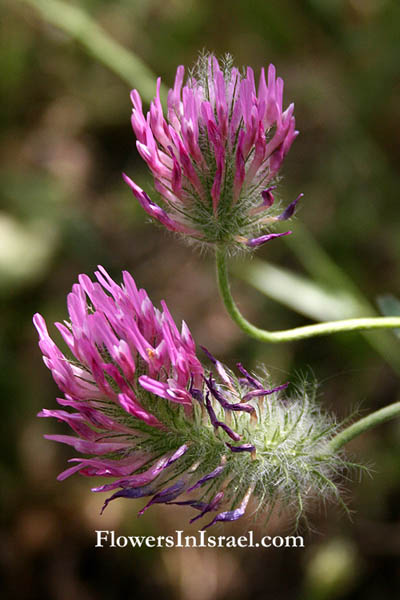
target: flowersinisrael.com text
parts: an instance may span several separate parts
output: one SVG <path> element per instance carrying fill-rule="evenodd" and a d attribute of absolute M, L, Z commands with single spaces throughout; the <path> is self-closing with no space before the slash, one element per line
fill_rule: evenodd
<path fill-rule="evenodd" d="M 123 548 L 130 547 L 139 548 L 143 547 L 150 548 L 166 548 L 181 547 L 188 548 L 192 547 L 197 548 L 205 547 L 212 548 L 219 548 L 223 547 L 232 548 L 304 548 L 304 540 L 302 536 L 264 536 L 256 542 L 253 531 L 248 531 L 246 535 L 236 536 L 229 535 L 225 536 L 206 535 L 206 532 L 199 530 L 196 535 L 184 535 L 184 531 L 176 530 L 173 535 L 161 536 L 153 536 L 149 535 L 143 536 L 135 536 L 117 535 L 114 530 L 96 530 L 96 548 Z"/>

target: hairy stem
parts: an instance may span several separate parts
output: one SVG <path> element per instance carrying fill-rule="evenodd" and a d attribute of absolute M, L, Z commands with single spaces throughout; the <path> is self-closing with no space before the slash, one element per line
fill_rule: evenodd
<path fill-rule="evenodd" d="M 396 402 L 376 411 L 352 424 L 336 435 L 327 445 L 326 450 L 328 454 L 332 454 L 336 452 L 354 438 L 368 430 L 379 425 L 384 422 L 396 417 L 400 415 L 400 402 Z"/>
<path fill-rule="evenodd" d="M 233 321 L 246 333 L 251 337 L 260 341 L 272 343 L 277 343 L 297 340 L 312 337 L 327 335 L 340 332 L 348 332 L 364 330 L 381 329 L 400 328 L 400 317 L 353 318 L 343 320 L 331 321 L 309 325 L 281 331 L 270 331 L 259 328 L 250 323 L 241 313 L 234 300 L 231 293 L 226 261 L 226 253 L 224 249 L 217 248 L 216 253 L 217 276 L 220 293 L 226 308 Z"/>

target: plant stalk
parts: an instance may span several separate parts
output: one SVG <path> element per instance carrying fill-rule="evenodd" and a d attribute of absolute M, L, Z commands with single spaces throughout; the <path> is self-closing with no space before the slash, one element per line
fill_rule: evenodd
<path fill-rule="evenodd" d="M 220 294 L 228 313 L 236 324 L 246 333 L 251 337 L 259 341 L 271 343 L 278 343 L 303 339 L 319 336 L 330 335 L 335 333 L 379 329 L 389 329 L 400 328 L 400 317 L 353 318 L 349 319 L 324 322 L 295 328 L 287 330 L 275 331 L 264 330 L 253 325 L 242 315 L 233 298 L 231 293 L 227 267 L 226 252 L 223 248 L 216 248 L 216 255 L 217 277 Z"/>
<path fill-rule="evenodd" d="M 376 411 L 365 417 L 359 420 L 343 430 L 330 440 L 326 447 L 326 453 L 331 454 L 336 452 L 353 439 L 364 432 L 400 415 L 400 402 L 396 402 Z"/>

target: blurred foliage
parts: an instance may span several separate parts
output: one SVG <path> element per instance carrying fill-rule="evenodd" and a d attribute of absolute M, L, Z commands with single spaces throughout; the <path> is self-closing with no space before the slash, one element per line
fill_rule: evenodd
<path fill-rule="evenodd" d="M 65 431 L 61 424 L 40 421 L 34 416 L 41 407 L 54 407 L 57 389 L 41 360 L 30 318 L 38 310 L 50 322 L 66 316 L 65 298 L 79 272 L 91 273 L 99 262 L 116 276 L 127 267 L 156 303 L 164 297 L 177 320 L 185 318 L 198 341 L 233 367 L 238 359 L 252 369 L 260 362 L 267 364 L 277 380 L 311 373 L 320 381 L 321 402 L 343 416 L 361 403 L 364 413 L 399 399 L 398 375 L 360 334 L 348 334 L 271 347 L 248 340 L 230 322 L 218 300 L 212 258 L 183 250 L 181 243 L 149 223 L 120 179 L 124 170 L 152 195 L 151 182 L 136 151 L 130 124 L 129 86 L 69 35 L 41 19 L 38 12 L 20 0 L 3 0 L 1 17 L 0 86 L 1 161 L 0 174 L 0 380 L 4 410 L 0 473 L 2 479 L 0 564 L 7 587 L 4 598 L 79 600 L 133 596 L 200 600 L 234 598 L 333 598 L 373 600 L 396 597 L 400 591 L 400 425 L 394 421 L 356 440 L 350 450 L 360 459 L 373 464 L 373 477 L 346 483 L 353 522 L 334 508 L 311 515 L 311 524 L 322 535 L 307 534 L 305 550 L 94 550 L 94 529 L 115 529 L 124 534 L 164 534 L 187 527 L 172 507 L 157 508 L 136 522 L 135 503 L 120 501 L 99 519 L 102 499 L 90 492 L 90 481 L 77 476 L 60 485 L 54 480 L 71 452 L 41 438 L 44 431 Z M 234 55 L 237 65 L 251 64 L 256 70 L 272 61 L 285 81 L 285 103 L 295 100 L 299 135 L 287 159 L 279 195 L 288 202 L 302 190 L 306 195 L 289 246 L 282 243 L 258 251 L 258 257 L 329 286 L 341 298 L 348 282 L 373 304 L 376 297 L 389 293 L 399 298 L 400 213 L 398 208 L 400 119 L 399 46 L 400 5 L 397 0 L 253 0 L 242 2 L 204 0 L 85 0 L 67 3 L 85 11 L 111 38 L 129 50 L 170 86 L 177 64 L 191 65 L 202 48 Z M 248 318 L 276 329 L 302 324 L 307 318 L 291 311 L 238 280 L 234 293 Z M 300 220 L 340 270 L 338 279 L 313 250 L 306 255 Z M 223 533 L 241 533 L 244 527 L 260 531 L 250 522 L 225 527 Z M 286 522 L 272 522 L 267 534 L 283 534 Z M 141 90 L 143 80 L 130 82 Z"/>

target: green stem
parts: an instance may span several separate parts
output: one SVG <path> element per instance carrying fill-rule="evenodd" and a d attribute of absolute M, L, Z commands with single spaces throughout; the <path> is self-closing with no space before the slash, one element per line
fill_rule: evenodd
<path fill-rule="evenodd" d="M 226 254 L 225 250 L 217 247 L 216 254 L 217 276 L 220 293 L 226 308 L 233 321 L 246 333 L 251 337 L 264 342 L 277 343 L 297 340 L 311 337 L 327 335 L 340 332 L 348 332 L 364 330 L 396 328 L 400 328 L 400 317 L 355 318 L 326 322 L 280 331 L 270 331 L 259 328 L 250 323 L 241 313 L 236 304 L 231 294 L 226 261 Z"/>
<path fill-rule="evenodd" d="M 155 94 L 155 76 L 142 61 L 131 52 L 110 37 L 105 30 L 94 21 L 83 9 L 59 0 L 20 0 L 36 9 L 46 21 L 58 27 L 84 46 L 86 50 L 131 86 L 135 85 L 146 102 L 150 102 Z M 166 98 L 166 89 L 161 85 L 161 96 Z"/>
<path fill-rule="evenodd" d="M 339 433 L 328 443 L 326 449 L 330 455 L 336 452 L 354 438 L 368 430 L 381 424 L 395 417 L 400 416 L 400 402 L 396 402 L 374 412 L 364 418 L 362 418 Z"/>

